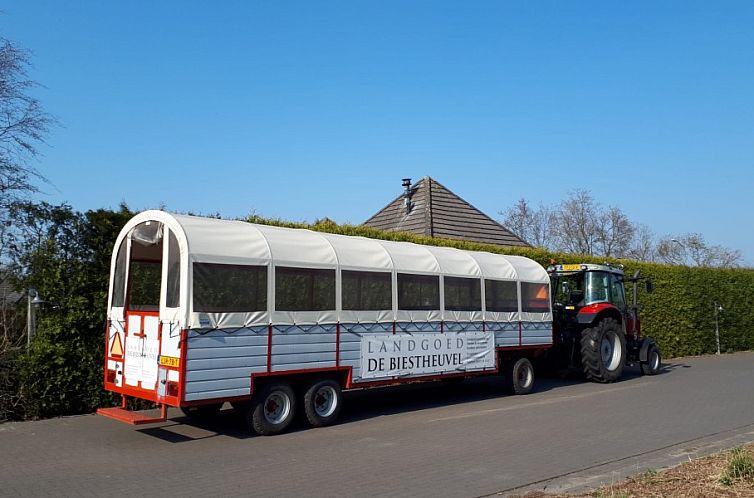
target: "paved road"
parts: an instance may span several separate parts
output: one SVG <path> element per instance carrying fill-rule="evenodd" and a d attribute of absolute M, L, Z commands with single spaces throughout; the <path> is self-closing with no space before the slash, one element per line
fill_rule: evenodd
<path fill-rule="evenodd" d="M 754 352 L 716 357 L 689 358 L 670 362 L 660 376 L 642 377 L 632 368 L 621 382 L 611 385 L 541 379 L 535 392 L 525 397 L 498 396 L 499 379 L 478 379 L 453 389 L 438 384 L 349 393 L 340 425 L 316 430 L 304 429 L 276 437 L 251 437 L 231 410 L 224 411 L 217 422 L 207 426 L 190 425 L 176 410 L 172 421 L 148 428 L 135 428 L 95 415 L 0 425 L 0 496 L 58 495 L 83 496 L 354 496 L 478 496 L 515 491 L 534 482 L 537 488 L 589 483 L 592 477 L 610 478 L 710 450 L 715 444 L 730 445 L 754 437 Z"/>

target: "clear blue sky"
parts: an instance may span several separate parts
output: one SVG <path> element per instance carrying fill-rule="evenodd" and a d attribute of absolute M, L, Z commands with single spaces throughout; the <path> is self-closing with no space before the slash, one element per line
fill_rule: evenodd
<path fill-rule="evenodd" d="M 51 202 L 67 201 L 77 209 L 115 207 L 123 200 L 136 210 L 164 205 L 170 210 L 241 216 L 253 211 L 265 216 L 311 221 L 325 215 L 339 222 L 360 223 L 400 193 L 400 178 L 431 176 L 493 217 L 519 198 L 551 204 L 577 188 L 589 189 L 601 203 L 618 205 L 635 221 L 649 225 L 658 234 L 700 231 L 712 242 L 743 250 L 746 264 L 754 264 L 754 2 L 493 1 L 189 2 L 46 2 L 29 0 L 4 3 L 0 34 L 35 52 L 32 76 L 45 86 L 36 93 L 63 125 L 53 130 L 37 168 L 52 181 L 44 198 Z"/>

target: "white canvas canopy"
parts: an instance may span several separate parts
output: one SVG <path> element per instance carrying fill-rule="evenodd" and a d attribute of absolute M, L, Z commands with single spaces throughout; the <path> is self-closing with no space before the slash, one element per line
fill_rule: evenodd
<path fill-rule="evenodd" d="M 109 307 L 110 320 L 123 320 L 123 306 L 112 306 L 118 249 L 122 245 L 128 251 L 132 246 L 147 247 L 161 237 L 163 244 L 163 258 L 167 258 L 169 247 L 167 233 L 174 235 L 180 257 L 180 297 L 177 308 L 166 307 L 166 285 L 167 265 L 163 265 L 163 279 L 160 303 L 160 319 L 178 323 L 183 328 L 222 328 L 268 324 L 343 323 L 409 321 L 478 321 L 551 320 L 551 313 L 495 313 L 483 311 L 405 311 L 397 309 L 396 280 L 398 273 L 461 277 L 549 284 L 549 277 L 542 266 L 528 258 L 407 243 L 329 234 L 309 230 L 283 228 L 249 223 L 173 214 L 152 209 L 137 215 L 127 223 L 117 239 L 112 261 Z M 275 299 L 267 299 L 266 311 L 226 313 L 195 313 L 193 309 L 193 263 L 205 263 L 264 266 L 268 268 L 268 296 L 275 296 L 275 267 L 280 266 L 335 270 L 339 277 L 341 270 L 384 271 L 392 273 L 393 310 L 377 311 L 345 311 L 341 309 L 341 278 L 336 278 L 336 309 L 327 311 L 275 311 Z M 134 230 L 137 226 L 146 227 L 158 226 L 150 231 Z M 481 301 L 484 306 L 484 284 Z"/>

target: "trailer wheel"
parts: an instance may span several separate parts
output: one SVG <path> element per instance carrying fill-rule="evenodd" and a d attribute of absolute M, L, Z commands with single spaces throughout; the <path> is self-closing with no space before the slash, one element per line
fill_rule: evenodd
<path fill-rule="evenodd" d="M 530 393 L 534 385 L 534 371 L 533 366 L 528 358 L 523 357 L 510 361 L 506 364 L 507 368 L 505 373 L 506 377 L 507 391 L 513 394 L 522 395 Z"/>
<path fill-rule="evenodd" d="M 186 407 L 181 407 L 181 410 L 185 416 L 192 420 L 199 422 L 203 422 L 210 421 L 218 415 L 222 407 L 223 403 L 211 403 L 213 404 L 208 404 Z"/>
<path fill-rule="evenodd" d="M 304 406 L 306 417 L 312 427 L 321 427 L 330 425 L 334 423 L 338 417 L 342 406 L 342 393 L 341 388 L 338 382 L 329 378 L 322 378 L 315 381 L 309 385 L 305 392 L 304 399 Z"/>
<path fill-rule="evenodd" d="M 604 318 L 593 327 L 585 329 L 582 333 L 581 344 L 582 367 L 587 379 L 597 382 L 607 383 L 616 381 L 620 378 L 626 361 L 627 350 L 626 341 L 616 320 L 612 318 Z"/>
<path fill-rule="evenodd" d="M 656 346 L 653 345 L 648 348 L 647 354 L 647 362 L 640 362 L 640 367 L 642 374 L 647 375 L 654 375 L 658 374 L 661 368 L 661 354 Z"/>
<path fill-rule="evenodd" d="M 294 391 L 287 382 L 276 382 L 268 385 L 252 398 L 252 402 L 248 404 L 246 417 L 253 431 L 264 436 L 279 434 L 288 429 L 294 419 L 296 401 Z"/>

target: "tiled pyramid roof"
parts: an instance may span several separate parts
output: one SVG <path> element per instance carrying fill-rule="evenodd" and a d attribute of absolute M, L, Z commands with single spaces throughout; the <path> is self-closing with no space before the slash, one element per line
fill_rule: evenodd
<path fill-rule="evenodd" d="M 439 238 L 462 240 L 506 246 L 528 247 L 529 245 L 497 222 L 452 192 L 435 180 L 428 176 L 421 179 L 410 187 L 410 208 L 407 213 L 404 193 L 366 221 L 364 225 L 387 231 L 401 231 Z"/>

